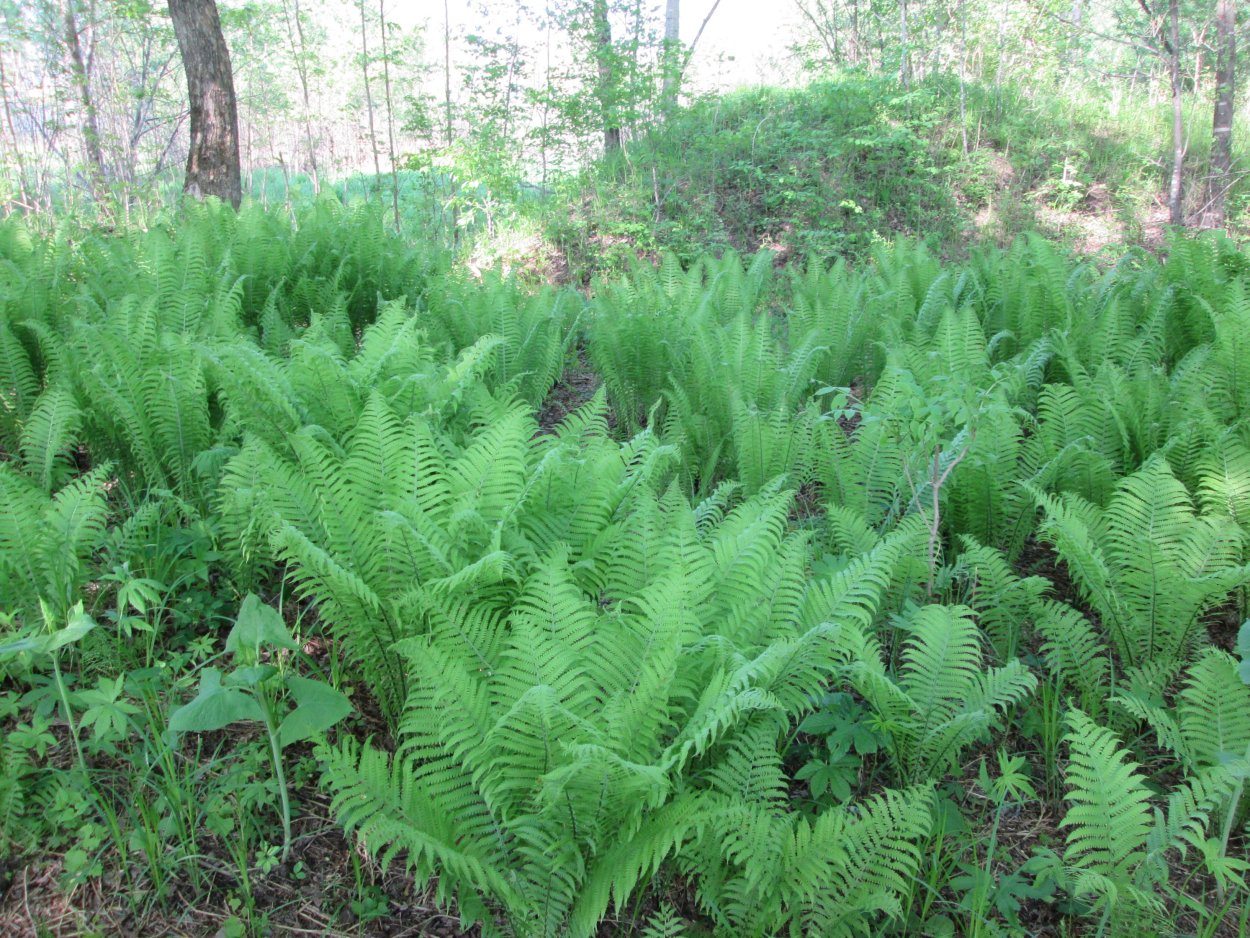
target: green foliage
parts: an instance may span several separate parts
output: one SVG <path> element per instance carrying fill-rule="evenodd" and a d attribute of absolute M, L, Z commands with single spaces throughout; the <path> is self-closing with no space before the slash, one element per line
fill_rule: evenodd
<path fill-rule="evenodd" d="M 238 664 L 234 671 L 224 674 L 216 668 L 206 668 L 202 673 L 199 692 L 194 699 L 171 714 L 169 724 L 173 732 L 204 732 L 216 730 L 237 722 L 254 721 L 266 722 L 267 693 L 278 684 L 282 685 L 296 706 L 275 724 L 278 748 L 319 735 L 347 716 L 351 709 L 346 697 L 327 685 L 293 674 L 284 674 L 278 666 L 262 661 L 299 649 L 277 612 L 252 595 L 244 600 L 233 628 L 226 639 L 225 652 L 233 656 Z"/>
<path fill-rule="evenodd" d="M 1198 514 L 1187 491 L 1162 457 L 1154 457 L 1140 471 L 1123 479 L 1104 510 L 1074 495 L 1038 498 L 1046 514 L 1040 533 L 1056 550 L 1080 588 L 1084 599 L 1098 612 L 1114 648 L 1127 668 L 1186 659 L 1196 638 L 1196 627 L 1202 613 L 1250 577 L 1250 570 L 1240 563 L 1242 536 L 1237 527 L 1224 518 Z"/>
<path fill-rule="evenodd" d="M 868 701 L 877 723 L 890 739 L 888 748 L 901 778 L 911 783 L 937 777 L 957 764 L 962 749 L 984 737 L 1008 707 L 1023 700 L 1036 687 L 1036 679 L 1015 659 L 1000 668 L 983 670 L 981 636 L 968 608 L 931 605 L 918 609 L 902 627 L 910 633 L 902 649 L 902 662 L 895 677 L 886 672 L 879 645 L 870 639 L 849 673 L 854 688 Z"/>
<path fill-rule="evenodd" d="M 197 696 L 169 715 L 169 730 L 173 733 L 216 731 L 236 723 L 261 722 L 269 739 L 271 760 L 281 798 L 285 857 L 292 847 L 291 814 L 281 751 L 294 743 L 318 738 L 353 711 L 350 702 L 341 692 L 323 682 L 287 672 L 282 655 L 300 650 L 278 612 L 262 603 L 255 595 L 249 595 L 242 603 L 234 625 L 226 639 L 224 651 L 235 659 L 235 669 L 225 674 L 213 666 L 202 669 Z"/>
<path fill-rule="evenodd" d="M 105 489 L 109 466 L 102 466 L 66 484 L 53 496 L 8 464 L 0 464 L 0 497 L 6 508 L 0 515 L 0 604 L 7 611 L 37 622 L 40 600 L 47 603 L 53 617 L 60 618 L 74 602 L 89 575 L 89 559 L 103 544 L 108 516 Z"/>
<path fill-rule="evenodd" d="M 1167 853 L 1175 850 L 1182 855 L 1203 843 L 1205 829 L 1214 806 L 1229 795 L 1234 778 L 1220 766 L 1185 780 L 1168 795 L 1166 810 L 1152 810 L 1150 789 L 1113 734 L 1078 711 L 1070 713 L 1068 741 L 1070 761 L 1066 776 L 1069 808 L 1060 825 L 1067 829 L 1064 862 L 1069 865 L 1075 895 L 1094 896 L 1117 933 L 1121 933 L 1144 912 L 1156 914 L 1161 907 L 1152 888 L 1168 881 Z"/>
<path fill-rule="evenodd" d="M 504 274 L 451 272 L 444 256 L 385 234 L 377 213 L 323 199 L 296 215 L 198 205 L 144 229 L 37 236 L 11 220 L 0 225 L 0 447 L 0 609 L 6 695 L 0 695 L 0 844 L 61 852 L 69 888 L 118 869 L 127 896 L 207 896 L 221 885 L 194 858 L 228 856 L 238 921 L 261 927 L 259 876 L 294 876 L 307 840 L 291 831 L 319 776 L 340 822 L 382 864 L 405 868 L 446 907 L 490 933 L 591 935 L 613 921 L 638 932 L 850 935 L 1020 928 L 1046 902 L 1073 932 L 1101 917 L 1110 935 L 1202 907 L 1206 928 L 1244 901 L 1244 798 L 1250 729 L 1244 667 L 1220 650 L 1244 615 L 1250 451 L 1240 401 L 1238 323 L 1249 265 L 1222 239 L 1178 240 L 1165 263 L 1137 254 L 1111 266 L 1075 261 L 1037 237 L 948 266 L 912 240 L 873 247 L 863 266 L 817 263 L 779 277 L 776 255 L 664 258 L 595 284 L 590 296 L 525 286 Z M 1069 794 L 1063 860 L 1031 833 L 1035 816 L 1058 816 L 1064 780 Z M 340 905 L 377 918 L 388 899 L 361 882 Z M 1009 826 L 1037 851 L 1027 862 L 999 845 Z M 1183 861 L 1202 875 L 1169 876 Z"/>
<path fill-rule="evenodd" d="M 1228 766 L 1245 760 L 1250 749 L 1250 689 L 1238 678 L 1236 662 L 1228 655 L 1214 648 L 1207 648 L 1190 667 L 1174 708 L 1165 708 L 1134 694 L 1120 696 L 1117 701 L 1131 713 L 1150 725 L 1157 735 L 1159 743 L 1173 752 L 1188 771 L 1195 772 L 1215 766 Z M 1245 773 L 1250 766 L 1243 765 L 1239 771 Z"/>
<path fill-rule="evenodd" d="M 872 913 L 897 911 L 932 805 L 925 788 L 880 796 L 853 815 L 838 807 L 814 821 L 780 815 L 785 782 L 779 747 L 782 733 L 855 648 L 842 635 L 854 636 L 879 602 L 888 569 L 900 552 L 896 542 L 861 560 L 861 583 L 846 574 L 803 588 L 801 536 L 781 534 L 788 498 L 763 492 L 709 526 L 672 490 L 663 499 L 645 498 L 605 547 L 607 589 L 597 603 L 578 585 L 567 549 L 541 559 L 514 602 L 500 616 L 436 623 L 429 637 L 402 642 L 410 688 L 396 758 L 352 742 L 322 752 L 339 819 L 387 862 L 406 850 L 406 862 L 423 876 L 439 869 L 439 894 L 476 920 L 498 906 L 513 934 L 590 933 L 611 900 L 620 908 L 669 856 L 696 879 L 702 903 L 730 930 L 764 935 L 791 922 L 817 923 L 827 933 L 848 933 Z"/>

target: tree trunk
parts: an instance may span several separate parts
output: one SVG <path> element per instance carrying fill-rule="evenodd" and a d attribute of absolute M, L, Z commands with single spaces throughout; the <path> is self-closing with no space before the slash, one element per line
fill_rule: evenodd
<path fill-rule="evenodd" d="M 90 80 L 85 63 L 73 0 L 63 0 L 63 17 L 64 39 L 69 57 L 69 65 L 72 79 L 83 109 L 83 136 L 90 166 L 91 187 L 94 197 L 99 198 L 106 180 L 106 172 L 96 109 L 90 87 Z"/>
<path fill-rule="evenodd" d="M 301 87 L 304 108 L 303 121 L 314 193 L 320 193 L 320 185 L 316 151 L 311 123 L 312 115 L 308 76 L 306 40 L 302 26 L 299 0 L 294 0 L 294 23 L 284 0 L 283 5 L 284 17 L 287 21 L 288 33 Z"/>
<path fill-rule="evenodd" d="M 680 57 L 680 0 L 667 0 L 666 8 L 663 56 L 663 81 L 662 102 L 664 110 L 668 112 L 675 110 L 679 95 L 678 76 Z"/>
<path fill-rule="evenodd" d="M 541 176 L 541 185 L 545 190 L 548 182 L 548 149 L 551 143 L 550 134 L 550 112 L 553 93 L 552 48 L 553 39 L 552 12 L 549 2 L 544 10 L 545 58 L 544 95 L 542 100 L 540 148 Z"/>
<path fill-rule="evenodd" d="M 241 201 L 241 186 L 237 108 L 229 52 L 222 32 L 215 0 L 168 0 L 168 6 L 186 74 L 190 107 L 190 146 L 183 189 L 197 198 L 215 196 L 237 208 Z"/>
<path fill-rule="evenodd" d="M 445 145 L 450 146 L 453 140 L 453 117 L 451 71 L 451 32 L 450 23 L 449 0 L 444 0 L 445 27 L 444 32 L 444 43 L 445 61 L 444 65 L 445 119 Z"/>
<path fill-rule="evenodd" d="M 911 70 L 911 62 L 909 42 L 909 32 L 907 6 L 906 0 L 899 0 L 900 33 L 901 49 L 902 54 L 900 65 L 900 82 L 905 90 L 910 90 Z"/>
<path fill-rule="evenodd" d="M 367 24 L 364 0 L 360 0 L 359 5 L 361 20 L 361 28 L 362 68 L 366 101 L 370 142 L 375 170 L 375 187 L 381 175 L 379 154 L 377 146 L 374 115 L 374 108 L 370 85 L 368 64 L 369 60 L 367 38 Z"/>
<path fill-rule="evenodd" d="M 1171 179 L 1169 189 L 1169 220 L 1172 225 L 1184 226 L 1183 201 L 1183 176 L 1185 149 L 1179 41 L 1179 0 L 1169 0 L 1170 37 L 1170 63 L 1173 125 L 1172 130 L 1173 153 Z"/>
<path fill-rule="evenodd" d="M 684 50 L 677 78 L 679 87 L 683 77 L 692 59 L 701 38 L 708 24 L 720 5 L 721 0 L 714 1 L 688 48 Z"/>
<path fill-rule="evenodd" d="M 593 0 L 592 14 L 595 38 L 598 79 L 597 95 L 599 99 L 604 127 L 604 148 L 606 155 L 621 149 L 621 130 L 615 116 L 615 96 L 612 37 L 607 0 Z"/>
<path fill-rule="evenodd" d="M 967 50 L 966 27 L 966 18 L 963 0 L 959 0 L 958 12 L 960 33 L 959 99 L 962 147 L 962 153 L 965 158 L 969 155 L 969 149 L 967 119 L 967 103 L 966 70 L 968 54 Z"/>
<path fill-rule="evenodd" d="M 851 18 L 851 39 L 850 60 L 851 66 L 858 66 L 860 59 L 860 52 L 861 44 L 859 18 L 859 0 L 853 0 Z"/>
<path fill-rule="evenodd" d="M 1231 179 L 1231 155 L 1234 108 L 1236 46 L 1236 25 L 1235 0 L 1219 0 L 1216 15 L 1217 39 L 1217 61 L 1212 144 L 1210 157 L 1203 225 L 1207 227 L 1220 228 L 1226 224 L 1226 198 Z"/>
<path fill-rule="evenodd" d="M 444 43 L 445 61 L 444 65 L 445 97 L 445 146 L 450 149 L 454 139 L 452 84 L 450 7 L 448 0 L 444 0 L 444 14 L 445 18 Z M 459 223 L 456 199 L 458 186 L 454 173 L 449 173 L 451 217 L 451 243 L 454 249 L 458 242 Z"/>
<path fill-rule="evenodd" d="M 18 175 L 18 197 L 23 210 L 29 212 L 34 210 L 35 206 L 27 189 L 26 169 L 19 138 L 13 118 L 6 71 L 2 54 L 0 54 L 0 100 L 3 104 L 6 125 L 12 141 L 14 158 Z M 6 204 L 6 215 L 10 209 Z"/>
<path fill-rule="evenodd" d="M 385 0 L 379 0 L 379 15 L 381 34 L 382 57 L 384 74 L 384 90 L 387 108 L 388 150 L 391 168 L 393 212 L 396 231 L 400 229 L 399 191 L 398 186 L 392 98 L 389 65 L 389 58 L 384 4 Z"/>

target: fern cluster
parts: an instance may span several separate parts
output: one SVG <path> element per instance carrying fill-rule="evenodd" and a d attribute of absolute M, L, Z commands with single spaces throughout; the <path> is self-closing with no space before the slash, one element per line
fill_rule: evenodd
<path fill-rule="evenodd" d="M 508 606 L 468 617 L 458 606 L 432 622 L 429 634 L 398 643 L 411 681 L 394 757 L 351 740 L 322 752 L 338 818 L 386 862 L 400 855 L 422 877 L 438 872 L 439 891 L 469 917 L 489 923 L 498 909 L 511 935 L 591 934 L 611 902 L 619 909 L 668 860 L 690 875 L 704 910 L 730 934 L 765 935 L 784 927 L 830 935 L 856 934 L 879 913 L 899 914 L 931 818 L 932 792 L 923 783 L 805 818 L 789 809 L 781 740 L 831 680 L 854 660 L 907 540 L 889 540 L 836 576 L 808 582 L 804 536 L 784 531 L 790 496 L 768 490 L 725 513 L 719 507 L 691 506 L 671 487 L 660 497 L 644 491 L 618 526 L 599 539 L 599 556 L 589 563 L 562 546 L 540 556 Z"/>
<path fill-rule="evenodd" d="M 1250 264 L 1221 238 L 1174 239 L 1166 261 L 1134 254 L 1111 266 L 1075 261 L 1037 237 L 948 266 L 911 241 L 879 247 L 862 269 L 837 263 L 779 275 L 769 254 L 640 264 L 580 295 L 455 271 L 448 257 L 387 235 L 378 211 L 323 199 L 289 216 L 195 205 L 142 231 L 34 234 L 10 219 L 0 226 L 0 613 L 29 633 L 88 598 L 108 625 L 65 654 L 87 675 L 108 664 L 93 644 L 149 608 L 155 648 L 189 579 L 224 609 L 249 590 L 281 596 L 330 636 L 343 681 L 377 700 L 389 738 L 364 741 L 345 732 L 316 746 L 336 816 L 374 855 L 433 882 L 439 899 L 490 933 L 593 935 L 607 916 L 663 896 L 648 931 L 671 935 L 691 916 L 723 935 L 941 933 L 933 903 L 954 910 L 942 852 L 959 839 L 958 811 L 997 830 L 1028 746 L 1065 802 L 1062 847 L 1031 860 L 1073 904 L 1123 935 L 1177 901 L 1169 869 L 1188 857 L 1223 889 L 1242 887 L 1250 695 L 1220 630 L 1243 611 L 1250 574 Z M 540 425 L 540 409 L 579 342 L 603 387 L 557 426 Z M 23 829 L 32 774 L 27 756 L 0 738 L 0 841 Z M 957 860 L 985 891 L 1010 888 L 991 839 Z M 967 773 L 995 750 L 1005 781 Z M 192 604 L 178 621 L 203 631 L 215 620 Z M 812 785 L 812 768 L 838 776 L 837 787 Z M 1016 928 L 1008 895 L 994 913 Z M 182 565 L 168 543 L 201 559 Z"/>

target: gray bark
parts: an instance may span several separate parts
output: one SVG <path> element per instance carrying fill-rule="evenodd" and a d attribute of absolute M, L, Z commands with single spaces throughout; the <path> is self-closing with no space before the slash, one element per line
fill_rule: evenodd
<path fill-rule="evenodd" d="M 680 57 L 680 0 L 667 0 L 665 21 L 662 101 L 665 109 L 670 111 L 676 107 L 679 91 L 679 80 L 678 73 Z"/>
<path fill-rule="evenodd" d="M 1183 176 L 1185 149 L 1183 118 L 1182 84 L 1179 55 L 1179 0 L 1169 0 L 1170 42 L 1170 64 L 1173 124 L 1172 128 L 1173 146 L 1171 178 L 1169 188 L 1169 220 L 1172 225 L 1184 226 L 1183 199 Z"/>
<path fill-rule="evenodd" d="M 1234 115 L 1236 48 L 1236 23 L 1235 0 L 1219 0 L 1216 15 L 1217 37 L 1217 57 L 1216 84 L 1213 121 L 1213 136 L 1207 184 L 1206 201 L 1203 223 L 1206 227 L 1224 227 L 1226 220 L 1226 195 L 1231 181 L 1232 161 L 1232 138 Z"/>
<path fill-rule="evenodd" d="M 597 92 L 604 124 L 604 152 L 610 154 L 621 148 L 621 131 L 615 115 L 616 101 L 611 27 L 607 0 L 593 0 L 592 12 L 596 51 L 598 82 Z"/>
<path fill-rule="evenodd" d="M 96 108 L 91 92 L 90 79 L 81 47 L 80 32 L 73 0 L 63 0 L 62 12 L 63 18 L 64 40 L 69 58 L 70 73 L 83 110 L 83 137 L 88 157 L 93 194 L 98 198 L 105 183 L 106 173 Z"/>

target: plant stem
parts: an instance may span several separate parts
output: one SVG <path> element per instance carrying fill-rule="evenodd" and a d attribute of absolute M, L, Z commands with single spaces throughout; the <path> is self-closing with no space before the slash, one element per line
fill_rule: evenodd
<path fill-rule="evenodd" d="M 85 778 L 89 775 L 78 734 L 78 729 L 73 719 L 72 712 L 67 690 L 59 664 L 59 656 L 53 653 L 52 660 L 54 675 L 64 713 L 65 719 L 76 754 L 78 764 Z"/>
<path fill-rule="evenodd" d="M 279 790 L 284 839 L 282 857 L 283 863 L 288 859 L 292 843 L 291 813 L 288 791 L 282 764 L 281 750 L 279 745 L 271 700 L 265 699 L 263 703 L 265 714 L 265 726 L 270 746 L 270 753 L 275 776 Z"/>
<path fill-rule="evenodd" d="M 1226 856 L 1232 828 L 1237 814 L 1237 810 L 1244 791 L 1245 780 L 1239 780 L 1230 798 L 1227 815 L 1222 826 L 1220 843 L 1221 847 L 1221 856 Z M 1217 879 L 1217 893 L 1221 902 L 1225 900 L 1225 890 L 1222 880 Z M 1250 761 L 1250 746 L 1248 746 L 1246 757 Z"/>

